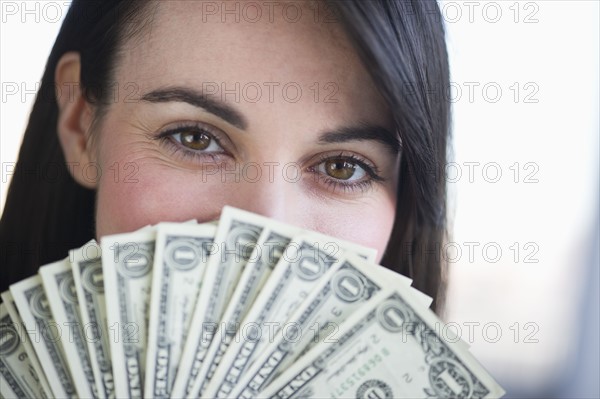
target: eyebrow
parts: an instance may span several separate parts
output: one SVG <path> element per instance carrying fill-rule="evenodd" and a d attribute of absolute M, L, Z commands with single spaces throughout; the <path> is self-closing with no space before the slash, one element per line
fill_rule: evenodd
<path fill-rule="evenodd" d="M 323 144 L 334 143 L 342 143 L 350 141 L 376 141 L 382 143 L 390 150 L 392 154 L 397 155 L 401 149 L 401 143 L 396 134 L 383 127 L 366 123 L 360 123 L 357 125 L 344 127 L 323 133 L 319 137 L 319 143 Z"/>
<path fill-rule="evenodd" d="M 179 102 L 183 102 L 203 109 L 213 114 L 234 126 L 242 130 L 247 130 L 249 124 L 245 116 L 231 106 L 218 99 L 212 98 L 200 92 L 193 89 L 182 87 L 168 87 L 154 90 L 143 95 L 140 100 L 152 103 Z M 401 148 L 401 144 L 396 134 L 383 127 L 366 123 L 360 123 L 353 126 L 346 126 L 334 130 L 321 133 L 318 141 L 320 144 L 343 143 L 351 141 L 376 141 L 383 144 L 395 155 L 399 153 Z"/>
<path fill-rule="evenodd" d="M 157 89 L 143 95 L 140 100 L 153 103 L 178 102 L 184 102 L 196 107 L 202 108 L 208 112 L 217 116 L 232 125 L 242 130 L 247 130 L 248 124 L 247 120 L 239 111 L 222 101 L 210 97 L 202 93 L 192 89 L 179 87 L 168 87 L 170 88 Z"/>

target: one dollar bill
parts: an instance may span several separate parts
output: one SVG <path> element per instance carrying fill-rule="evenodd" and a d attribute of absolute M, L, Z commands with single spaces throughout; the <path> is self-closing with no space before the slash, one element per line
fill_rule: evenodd
<path fill-rule="evenodd" d="M 39 271 L 53 316 L 57 324 L 63 327 L 63 332 L 60 336 L 60 341 L 64 350 L 77 393 L 80 398 L 94 398 L 98 397 L 91 365 L 82 321 L 80 316 L 79 305 L 71 265 L 67 258 L 60 261 L 41 267 Z"/>
<path fill-rule="evenodd" d="M 40 391 L 43 391 L 47 397 L 54 396 L 49 385 L 45 374 L 39 361 L 38 356 L 32 346 L 27 333 L 26 332 L 26 328 L 19 314 L 15 304 L 14 299 L 10 291 L 8 290 L 0 294 L 4 305 L 12 321 L 21 333 L 19 335 L 26 354 L 31 364 L 32 370 L 31 372 L 35 375 L 34 379 L 38 380 L 40 385 Z M 45 396 L 42 393 L 41 396 Z"/>
<path fill-rule="evenodd" d="M 205 275 L 202 282 L 202 288 L 196 304 L 189 333 L 184 347 L 184 351 L 179 368 L 183 371 L 177 374 L 171 396 L 178 397 L 190 396 L 191 389 L 195 385 L 207 351 L 217 330 L 218 325 L 226 305 L 238 281 L 242 271 L 254 249 L 259 236 L 265 224 L 265 218 L 229 207 L 224 207 L 215 237 L 215 251 L 211 254 Z"/>
<path fill-rule="evenodd" d="M 115 397 L 114 383 L 111 363 L 108 327 L 101 254 L 100 246 L 93 239 L 77 250 L 70 250 L 70 256 L 74 280 L 80 307 L 81 317 L 86 335 L 89 355 L 94 377 L 95 383 L 99 398 L 106 399 L 111 399 Z"/>
<path fill-rule="evenodd" d="M 497 398 L 505 393 L 502 389 L 462 345 L 445 341 L 435 330 L 436 316 L 429 309 L 424 309 L 418 300 L 405 287 L 399 286 L 359 310 L 344 322 L 334 338 L 315 347 L 303 356 L 255 397 L 294 398 L 318 397 L 323 398 L 397 398 L 401 397 L 420 398 L 438 397 L 443 398 Z"/>
<path fill-rule="evenodd" d="M 321 247 L 313 245 L 314 240 L 309 236 L 303 235 L 292 240 L 284 252 L 242 323 L 233 341 L 227 350 L 203 394 L 206 397 L 228 398 L 237 384 L 259 354 L 309 293 L 318 283 L 319 279 L 328 271 L 337 260 L 334 253 L 328 253 Z M 338 247 L 335 252 L 340 251 Z"/>
<path fill-rule="evenodd" d="M 101 242 L 103 270 L 108 326 L 111 333 L 110 344 L 116 398 L 143 398 L 145 359 L 150 298 L 152 270 L 156 233 L 153 227 L 147 227 L 136 232 L 103 237 Z"/>
<path fill-rule="evenodd" d="M 339 257 L 337 261 L 305 299 L 254 362 L 231 393 L 231 397 L 253 397 L 261 390 L 286 367 L 292 364 L 305 349 L 320 342 L 324 338 L 334 333 L 340 324 L 354 311 L 372 301 L 377 299 L 377 295 L 399 283 L 408 286 L 411 279 L 389 279 L 381 273 L 374 273 L 376 266 L 359 257 L 348 254 Z"/>
<path fill-rule="evenodd" d="M 167 398 L 170 394 L 196 302 L 201 282 L 208 260 L 209 254 L 212 250 L 216 227 L 211 224 L 175 224 L 165 223 L 157 225 L 157 233 L 153 272 L 152 293 L 150 313 L 144 396 L 152 398 Z"/>
<path fill-rule="evenodd" d="M 272 223 L 264 229 L 258 239 L 256 247 L 248 263 L 245 267 L 217 329 L 216 338 L 212 340 L 193 387 L 189 395 L 196 397 L 202 395 L 203 389 L 211 379 L 223 356 L 236 334 L 240 323 L 253 303 L 256 296 L 269 276 L 273 268 L 280 258 L 286 246 L 300 230 L 286 225 Z"/>
<path fill-rule="evenodd" d="M 0 304 L 0 393 L 7 398 L 46 398 L 48 397 L 40 382 L 39 376 L 32 364 L 23 344 L 21 339 L 23 332 L 20 324 L 14 322 L 10 317 L 5 304 Z"/>
<path fill-rule="evenodd" d="M 54 396 L 64 398 L 75 398 L 77 395 L 72 377 L 70 373 L 65 354 L 60 342 L 60 335 L 67 332 L 63 331 L 64 326 L 59 326 L 54 319 L 43 287 L 42 280 L 39 274 L 9 286 L 19 313 L 26 328 L 29 338 L 42 366 Z"/>

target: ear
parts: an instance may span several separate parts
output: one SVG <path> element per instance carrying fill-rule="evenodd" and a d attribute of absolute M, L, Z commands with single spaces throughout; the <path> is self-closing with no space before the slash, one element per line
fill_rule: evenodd
<path fill-rule="evenodd" d="M 85 167 L 96 159 L 89 144 L 90 129 L 93 118 L 92 106 L 86 101 L 81 89 L 80 76 L 81 65 L 79 52 L 68 52 L 61 57 L 57 64 L 55 72 L 56 96 L 58 107 L 58 115 L 57 130 L 60 142 L 70 173 L 79 184 L 87 188 L 94 189 L 97 183 L 95 179 L 85 179 L 83 172 Z"/>

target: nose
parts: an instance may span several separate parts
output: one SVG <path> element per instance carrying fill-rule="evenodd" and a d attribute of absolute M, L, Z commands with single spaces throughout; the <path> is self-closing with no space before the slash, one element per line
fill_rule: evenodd
<path fill-rule="evenodd" d="M 227 200 L 227 204 L 242 209 L 268 217 L 279 221 L 299 226 L 306 227 L 306 220 L 302 220 L 305 213 L 302 206 L 303 199 L 300 179 L 291 172 L 287 175 L 278 170 L 273 165 L 269 165 L 269 171 L 262 168 L 259 179 L 257 173 L 242 174 L 240 181 L 234 184 L 231 197 Z"/>

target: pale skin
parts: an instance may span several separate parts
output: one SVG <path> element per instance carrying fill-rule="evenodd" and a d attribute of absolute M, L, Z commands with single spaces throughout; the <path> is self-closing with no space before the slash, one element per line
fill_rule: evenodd
<path fill-rule="evenodd" d="M 230 205 L 377 249 L 380 261 L 388 242 L 394 222 L 400 155 L 381 140 L 354 136 L 324 141 L 323 134 L 343 127 L 370 126 L 395 132 L 391 113 L 352 46 L 340 23 L 317 22 L 307 11 L 298 22 L 292 23 L 276 12 L 271 22 L 267 15 L 256 22 L 236 21 L 232 15 L 222 22 L 219 15 L 204 22 L 200 2 L 168 2 L 160 3 L 150 30 L 144 33 L 141 40 L 125 43 L 124 58 L 118 61 L 115 78 L 121 89 L 96 130 L 91 131 L 95 108 L 76 89 L 71 97 L 57 91 L 59 110 L 58 134 L 66 159 L 77 183 L 97 191 L 96 236 L 125 232 L 162 221 L 182 221 L 193 219 L 203 222 L 217 219 L 223 206 Z M 77 87 L 80 77 L 79 53 L 70 52 L 61 57 L 55 73 L 57 87 Z M 196 106 L 184 101 L 182 90 L 188 95 L 200 93 L 232 109 L 240 119 L 227 118 L 209 106 Z M 95 177 L 94 170 L 101 170 L 101 176 Z M 259 99 L 256 85 L 263 91 Z"/>

